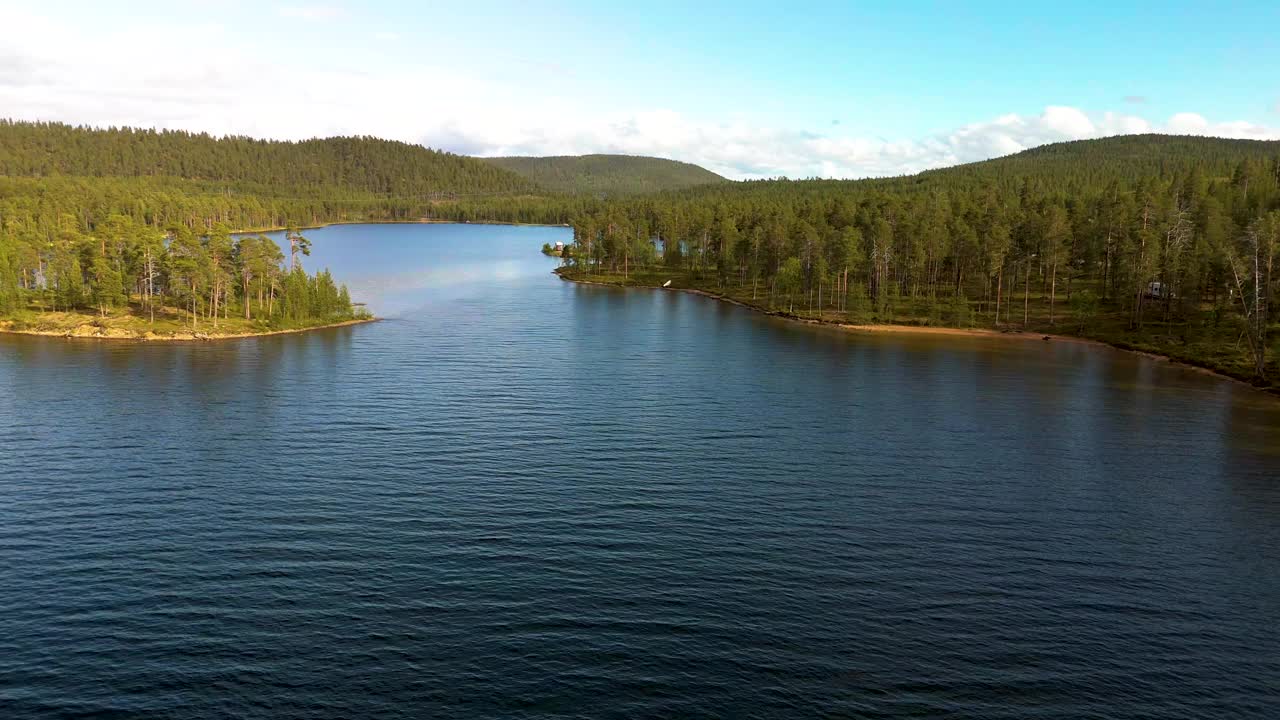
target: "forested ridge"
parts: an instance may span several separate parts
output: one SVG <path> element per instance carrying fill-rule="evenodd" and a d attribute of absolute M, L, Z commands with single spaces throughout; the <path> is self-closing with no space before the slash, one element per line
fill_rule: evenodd
<path fill-rule="evenodd" d="M 1278 288 L 1273 266 L 1280 239 L 1280 142 L 1144 135 L 1054 144 L 1003 158 L 903 177 L 856 181 L 761 181 L 699 187 L 642 197 L 613 199 L 574 218 L 575 242 L 568 252 L 569 276 L 632 284 L 658 284 L 667 279 L 781 313 L 836 322 L 897 323 L 1061 332 L 1099 338 L 1118 345 L 1156 351 L 1267 384 L 1276 378 L 1272 305 Z"/>
<path fill-rule="evenodd" d="M 601 154 L 579 156 L 507 157 L 485 158 L 485 161 L 519 174 L 548 190 L 565 193 L 584 193 L 599 196 L 617 196 L 681 189 L 693 186 L 728 182 L 725 178 L 694 164 L 653 157 Z"/>
<path fill-rule="evenodd" d="M 98 129 L 61 124 L 0 121 L 0 175 L 15 177 L 79 176 L 90 177 L 162 177 L 219 182 L 263 193 L 302 196 L 335 193 L 364 193 L 377 196 L 449 197 L 458 195 L 533 192 L 537 185 L 520 176 L 489 163 L 412 144 L 369 137 L 339 137 L 296 142 L 265 140 L 237 136 L 221 137 L 183 131 L 118 128 Z"/>
<path fill-rule="evenodd" d="M 86 233 L 112 214 L 123 214 L 142 224 L 163 228 L 175 222 L 194 228 L 221 222 L 238 229 L 317 225 L 330 222 L 441 220 L 564 223 L 591 199 L 580 196 L 550 194 L 527 179 L 481 160 L 375 138 L 331 138 L 292 143 L 240 137 L 218 138 L 200 133 L 122 128 L 101 129 L 60 124 L 0 121 L 0 219 L 50 236 L 69 214 Z"/>

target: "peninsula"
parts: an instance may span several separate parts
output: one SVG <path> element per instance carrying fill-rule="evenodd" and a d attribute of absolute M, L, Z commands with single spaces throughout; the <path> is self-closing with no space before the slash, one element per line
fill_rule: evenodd
<path fill-rule="evenodd" d="M 1142 134 L 1048 145 L 1003 158 L 897 178 L 857 180 L 776 180 L 704 185 L 645 196 L 616 198 L 574 218 L 575 242 L 565 251 L 561 277 L 575 281 L 684 289 L 804 321 L 851 326 L 906 326 L 1072 336 L 1175 359 L 1275 391 L 1280 390 L 1273 307 L 1280 277 L 1273 269 L 1280 254 L 1280 142 Z"/>
<path fill-rule="evenodd" d="M 294 227 L 285 232 L 289 248 L 288 265 L 280 247 L 264 234 L 235 237 L 225 225 L 216 222 L 201 235 L 183 225 L 175 225 L 166 232 L 138 224 L 128 216 L 113 213 L 86 235 L 69 224 L 61 228 L 46 257 L 35 251 L 36 268 L 25 267 L 0 290 L 0 332 L 75 337 L 149 340 L 210 340 L 284 333 L 374 321 L 362 305 L 353 304 L 346 286 L 336 284 L 327 270 L 308 275 L 299 259 L 309 254 L 309 240 Z M 12 252 L 0 256 L 12 270 Z"/>

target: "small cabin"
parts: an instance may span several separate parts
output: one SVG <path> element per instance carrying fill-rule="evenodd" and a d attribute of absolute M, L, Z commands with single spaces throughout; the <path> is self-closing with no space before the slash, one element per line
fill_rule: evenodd
<path fill-rule="evenodd" d="M 559 241 L 554 243 L 553 249 L 558 253 L 562 253 L 565 247 L 564 243 Z"/>
<path fill-rule="evenodd" d="M 1145 298 L 1160 300 L 1167 299 L 1171 299 L 1175 297 L 1172 286 L 1158 281 L 1154 281 L 1149 283 L 1144 294 Z"/>

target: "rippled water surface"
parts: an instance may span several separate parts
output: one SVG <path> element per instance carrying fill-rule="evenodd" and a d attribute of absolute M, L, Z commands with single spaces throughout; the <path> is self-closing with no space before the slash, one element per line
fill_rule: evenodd
<path fill-rule="evenodd" d="M 557 280 L 537 248 L 568 236 L 565 229 L 461 226 L 341 226 L 313 232 L 312 268 L 327 265 L 388 320 L 372 325 L 247 341 L 168 345 L 0 336 L 0 717 L 349 718 L 414 717 L 1280 717 L 1280 408 L 1274 400 L 1215 378 L 1110 350 L 1026 341 L 853 334 L 796 326 L 681 293 L 574 286 Z"/>

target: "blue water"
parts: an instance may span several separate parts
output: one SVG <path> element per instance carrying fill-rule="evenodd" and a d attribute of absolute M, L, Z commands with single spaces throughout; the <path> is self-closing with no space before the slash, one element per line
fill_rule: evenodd
<path fill-rule="evenodd" d="M 1120 352 L 1062 343 L 857 334 L 790 324 L 686 294 L 578 286 L 559 281 L 537 249 L 569 234 L 559 227 L 339 226 L 307 232 L 316 245 L 307 269 L 328 266 L 387 321 L 314 333 L 218 343 L 150 344 L 0 336 L 0 718 L 767 717 L 1272 718 L 1280 701 L 1280 403 L 1235 384 Z"/>

